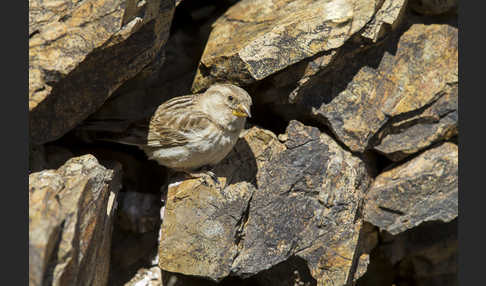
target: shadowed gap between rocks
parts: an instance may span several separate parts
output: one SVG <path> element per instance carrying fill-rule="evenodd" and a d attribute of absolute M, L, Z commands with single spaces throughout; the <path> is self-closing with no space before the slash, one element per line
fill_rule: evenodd
<path fill-rule="evenodd" d="M 436 221 L 431 221 L 423 223 L 417 227 L 394 236 L 385 231 L 380 232 L 378 245 L 370 252 L 370 261 L 367 272 L 357 281 L 357 286 L 388 286 L 393 284 L 397 286 L 414 285 L 420 286 L 431 285 L 458 285 L 457 264 L 453 262 L 457 260 L 458 250 L 458 238 L 457 234 L 458 220 L 457 218 L 447 223 Z"/>

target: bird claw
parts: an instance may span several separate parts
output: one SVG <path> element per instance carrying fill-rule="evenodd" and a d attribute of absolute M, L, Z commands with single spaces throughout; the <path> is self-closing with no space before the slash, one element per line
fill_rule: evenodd
<path fill-rule="evenodd" d="M 202 178 L 203 182 L 206 186 L 210 186 L 212 185 L 208 184 L 208 178 L 210 178 L 213 182 L 213 186 L 220 191 L 222 190 L 222 185 L 220 181 L 216 175 L 215 176 L 214 172 L 208 170 L 208 171 L 201 172 L 197 173 L 186 173 L 192 178 Z"/>

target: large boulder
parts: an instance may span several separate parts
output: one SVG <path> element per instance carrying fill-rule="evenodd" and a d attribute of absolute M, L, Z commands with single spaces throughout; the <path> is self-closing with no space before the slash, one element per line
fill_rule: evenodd
<path fill-rule="evenodd" d="M 458 36 L 458 28 L 447 24 L 417 24 L 410 25 L 403 34 L 396 32 L 379 47 L 356 53 L 354 47 L 350 46 L 348 51 L 343 50 L 335 66 L 341 67 L 311 78 L 305 89 L 294 99 L 296 105 L 287 109 L 299 110 L 300 116 L 305 115 L 329 126 L 338 139 L 353 151 L 361 153 L 378 145 L 377 150 L 384 153 L 393 160 L 400 160 L 409 155 L 425 148 L 436 142 L 447 139 L 457 134 Z M 285 116 L 287 110 L 282 108 L 273 108 Z"/>
<path fill-rule="evenodd" d="M 358 244 L 362 223 L 359 211 L 364 192 L 370 183 L 370 177 L 364 163 L 358 158 L 343 149 L 330 137 L 316 128 L 306 126 L 296 121 L 291 121 L 286 133 L 279 137 L 286 143 L 281 143 L 271 132 L 254 127 L 248 131 L 238 143 L 233 151 L 214 171 L 225 188 L 218 188 L 209 180 L 196 179 L 170 185 L 162 228 L 159 255 L 161 270 L 208 278 L 217 281 L 229 276 L 247 277 L 261 273 L 278 265 L 297 258 L 305 262 L 309 271 L 320 286 L 333 281 L 337 285 L 344 285 L 354 279 L 354 273 L 358 264 Z M 280 265 L 281 269 L 292 268 Z"/>
<path fill-rule="evenodd" d="M 243 0 L 238 2 L 229 9 L 215 22 L 202 56 L 192 88 L 195 93 L 207 88 L 216 81 L 229 81 L 245 85 L 265 78 L 302 60 L 340 47 L 352 36 L 363 28 L 371 19 L 375 13 L 380 7 L 381 1 L 375 0 L 336 0 L 332 1 L 322 0 L 315 1 L 309 0 L 288 1 L 288 0 L 270 1 Z"/>
<path fill-rule="evenodd" d="M 121 187 L 121 166 L 116 163 L 112 169 L 108 169 L 99 164 L 95 157 L 91 155 L 85 155 L 80 157 L 72 158 L 57 170 L 47 170 L 35 173 L 29 174 L 29 285 L 106 285 L 109 271 L 111 238 L 118 191 Z"/>
<path fill-rule="evenodd" d="M 161 66 L 162 48 L 168 38 L 170 26 L 175 7 L 174 0 L 137 1 L 133 0 L 116 1 L 110 0 L 91 0 L 78 2 L 50 0 L 46 1 L 32 0 L 29 4 L 29 124 L 30 138 L 33 144 L 41 144 L 59 138 L 100 107 L 120 85 L 146 68 L 154 68 L 151 63 L 157 67 Z"/>

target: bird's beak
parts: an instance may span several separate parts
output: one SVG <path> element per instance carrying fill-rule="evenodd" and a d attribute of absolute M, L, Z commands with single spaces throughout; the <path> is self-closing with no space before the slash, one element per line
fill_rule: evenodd
<path fill-rule="evenodd" d="M 251 114 L 249 110 L 244 105 L 240 104 L 237 107 L 237 109 L 235 109 L 232 111 L 233 115 L 240 117 L 251 117 Z"/>

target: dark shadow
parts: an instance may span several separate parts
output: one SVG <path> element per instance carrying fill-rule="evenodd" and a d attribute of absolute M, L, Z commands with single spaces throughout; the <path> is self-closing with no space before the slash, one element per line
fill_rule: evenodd
<path fill-rule="evenodd" d="M 231 152 L 217 165 L 213 169 L 216 176 L 225 177 L 227 178 L 227 185 L 243 182 L 249 182 L 256 188 L 258 188 L 256 177 L 258 170 L 256 159 L 250 147 L 245 139 L 240 138 Z"/>
<path fill-rule="evenodd" d="M 122 286 L 135 276 L 138 270 L 142 268 L 151 268 L 151 260 L 156 256 L 158 249 L 158 230 L 142 234 L 124 231 L 115 225 L 112 236 L 111 253 L 109 277 L 108 285 L 115 286 Z"/>
<path fill-rule="evenodd" d="M 312 276 L 305 260 L 299 257 L 295 256 L 290 256 L 287 260 L 276 265 L 267 270 L 265 270 L 252 277 L 254 279 L 260 283 L 260 285 L 271 286 L 291 286 L 298 285 L 313 286 L 317 285 L 317 282 Z"/>
<path fill-rule="evenodd" d="M 457 285 L 458 223 L 457 218 L 447 223 L 439 221 L 432 221 L 423 223 L 416 227 L 394 236 L 385 231 L 380 234 L 380 241 L 378 246 L 374 248 L 370 255 L 370 263 L 367 271 L 357 282 L 357 286 L 388 286 L 394 284 L 398 286 L 411 285 Z"/>

